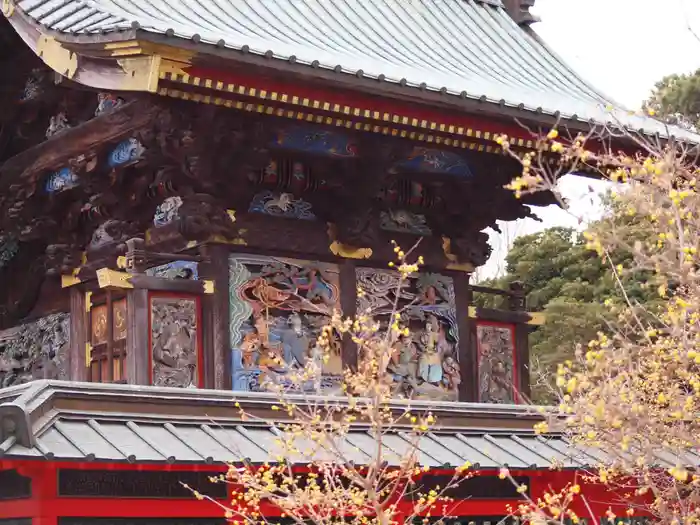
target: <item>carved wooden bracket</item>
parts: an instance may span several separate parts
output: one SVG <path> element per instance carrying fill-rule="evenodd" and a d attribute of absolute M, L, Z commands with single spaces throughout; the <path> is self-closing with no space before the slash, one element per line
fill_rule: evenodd
<path fill-rule="evenodd" d="M 469 273 L 474 272 L 475 266 L 468 262 L 460 262 L 458 256 L 452 253 L 451 242 L 450 238 L 446 237 L 442 237 L 443 243 L 443 251 L 445 256 L 448 261 L 447 269 L 459 271 L 463 271 Z"/>
<path fill-rule="evenodd" d="M 371 248 L 355 247 L 343 244 L 336 240 L 337 230 L 336 226 L 329 222 L 328 229 L 328 233 L 331 243 L 329 249 L 333 254 L 339 257 L 357 259 L 369 259 L 372 255 L 373 252 Z"/>
<path fill-rule="evenodd" d="M 134 289 L 151 290 L 197 294 L 213 294 L 215 291 L 215 285 L 213 281 L 196 280 L 198 281 L 182 279 L 182 280 L 116 271 L 108 268 L 102 268 L 96 272 L 99 287 L 103 289 Z"/>
<path fill-rule="evenodd" d="M 0 169 L 0 187 L 5 188 L 19 179 L 28 179 L 31 175 L 60 166 L 68 163 L 70 159 L 84 155 L 97 145 L 107 142 L 112 142 L 128 136 L 138 130 L 147 126 L 161 110 L 158 106 L 144 100 L 129 102 L 117 109 L 64 132 L 57 136 L 23 152 L 4 163 Z"/>

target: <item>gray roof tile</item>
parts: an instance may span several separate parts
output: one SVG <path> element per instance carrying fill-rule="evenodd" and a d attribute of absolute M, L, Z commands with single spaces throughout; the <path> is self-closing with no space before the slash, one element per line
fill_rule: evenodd
<path fill-rule="evenodd" d="M 667 135 L 667 127 L 654 119 L 630 115 L 617 103 L 612 113 L 605 110 L 609 100 L 581 78 L 532 33 L 518 26 L 510 17 L 499 0 L 229 0 L 224 2 L 214 0 L 19 0 L 16 5 L 30 17 L 52 30 L 80 34 L 111 32 L 138 27 L 144 31 L 190 39 L 197 35 L 201 44 L 217 44 L 283 60 L 293 57 L 296 63 L 393 82 L 533 111 L 600 123 L 620 124 L 631 129 Z M 699 136 L 673 127 L 670 134 L 700 142 Z"/>
<path fill-rule="evenodd" d="M 257 464 L 277 460 L 279 430 L 264 421 L 242 422 L 233 408 L 235 400 L 263 409 L 276 402 L 274 396 L 258 393 L 250 394 L 208 390 L 186 390 L 129 385 L 36 381 L 25 385 L 0 390 L 0 417 L 7 418 L 16 426 L 16 433 L 0 442 L 0 458 L 44 458 L 82 461 L 220 463 L 247 459 Z M 517 406 L 412 401 L 412 410 L 431 409 L 439 418 L 447 414 L 464 417 L 457 426 L 439 427 L 418 441 L 419 462 L 430 467 L 458 466 L 468 461 L 482 469 L 496 469 L 504 465 L 514 469 L 548 469 L 554 460 L 569 468 L 579 469 L 606 460 L 604 451 L 575 448 L 561 435 L 536 436 L 530 428 L 534 412 L 531 407 Z M 365 428 L 356 427 L 337 446 L 346 452 L 343 458 L 362 464 L 370 461 L 377 442 Z M 409 449 L 410 436 L 400 431 L 383 437 L 387 450 L 384 458 L 391 464 L 398 464 Z M 84 399 L 110 401 L 109 410 L 98 404 L 93 411 L 77 410 L 56 404 L 57 399 Z M 317 445 L 299 440 L 296 444 L 302 453 L 291 461 L 306 462 L 310 459 L 332 458 L 331 453 L 322 454 Z M 694 451 L 683 451 L 678 460 L 693 466 L 700 464 L 700 456 Z M 163 409 L 143 414 L 132 408 L 147 400 Z M 658 463 L 666 467 L 675 463 L 674 454 L 663 454 Z M 467 424 L 471 416 L 481 423 L 492 420 L 493 426 L 475 428 Z M 230 407 L 215 418 L 207 417 L 207 411 L 213 407 Z M 403 411 L 407 402 L 393 401 Z"/>
<path fill-rule="evenodd" d="M 275 428 L 226 424 L 197 425 L 189 423 L 141 422 L 109 420 L 98 421 L 73 417 L 57 417 L 37 438 L 35 447 L 30 449 L 13 442 L 5 452 L 3 457 L 46 457 L 52 459 L 146 462 L 220 463 L 247 459 L 257 464 L 276 460 Z M 557 452 L 546 445 L 530 432 L 513 435 L 483 432 L 458 433 L 453 431 L 443 431 L 424 436 L 419 440 L 418 453 L 420 463 L 435 468 L 446 466 L 456 467 L 468 461 L 484 469 L 495 469 L 505 465 L 511 468 L 549 468 Z M 350 432 L 342 447 L 357 464 L 367 461 L 377 443 L 366 431 L 359 429 Z M 384 435 L 385 457 L 390 464 L 398 464 L 411 449 L 409 438 L 402 433 Z M 292 460 L 303 463 L 313 459 L 333 459 L 333 455 L 318 449 L 318 445 L 299 441 L 298 446 L 302 453 Z M 566 450 L 569 446 L 559 437 L 553 437 L 551 442 Z M 580 468 L 581 463 L 569 461 L 564 466 Z"/>

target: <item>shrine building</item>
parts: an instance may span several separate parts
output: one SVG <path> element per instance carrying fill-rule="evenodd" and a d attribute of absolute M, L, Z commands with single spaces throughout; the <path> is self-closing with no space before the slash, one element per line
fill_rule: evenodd
<path fill-rule="evenodd" d="M 495 137 L 507 133 L 516 152 L 523 153 L 554 126 L 575 135 L 607 124 L 650 136 L 668 136 L 669 129 L 656 120 L 631 115 L 588 84 L 542 42 L 534 30 L 529 0 L 0 0 L 0 438 L 0 525 L 224 524 L 220 508 L 194 500 L 179 482 L 215 492 L 222 486 L 201 486 L 241 449 L 252 462 L 265 462 L 274 426 L 270 385 L 285 383 L 289 371 L 317 358 L 315 338 L 335 310 L 348 317 L 369 309 L 384 322 L 397 303 L 413 333 L 387 367 L 397 402 L 435 410 L 441 425 L 420 447 L 435 477 L 469 459 L 484 474 L 465 486 L 457 520 L 482 525 L 499 522 L 522 496 L 495 475 L 504 464 L 525 481 L 532 496 L 572 480 L 597 460 L 593 452 L 574 450 L 562 436 L 535 436 L 530 406 L 528 335 L 543 319 L 527 310 L 521 286 L 502 291 L 476 286 L 469 278 L 491 255 L 485 228 L 535 215 L 537 208 L 557 202 L 546 192 L 519 198 L 503 187 L 522 171 L 519 162 L 496 145 Z M 357 364 L 356 348 L 348 338 L 336 337 L 321 380 L 306 393 L 337 396 L 343 369 Z M 399 277 L 387 264 L 395 258 L 393 241 L 423 257 L 426 265 L 398 292 Z M 266 415 L 270 425 L 251 425 L 236 418 L 235 400 Z M 500 309 L 476 308 L 474 294 L 501 296 Z M 599 517 L 612 503 L 612 496 L 593 486 Z M 612 147 L 633 152 L 635 144 L 617 138 Z M 672 128 L 676 139 L 698 141 L 692 133 Z M 358 428 L 357 444 L 372 437 Z M 551 472 L 553 458 L 565 467 Z"/>

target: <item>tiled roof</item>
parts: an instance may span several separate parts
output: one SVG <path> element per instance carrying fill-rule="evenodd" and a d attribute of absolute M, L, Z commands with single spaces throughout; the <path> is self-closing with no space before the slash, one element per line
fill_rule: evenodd
<path fill-rule="evenodd" d="M 278 455 L 275 440 L 280 432 L 272 422 L 242 422 L 234 405 L 235 398 L 244 406 L 253 406 L 258 411 L 273 404 L 276 398 L 272 395 L 189 389 L 173 389 L 125 385 L 37 381 L 29 384 L 0 390 L 0 433 L 0 457 L 114 462 L 215 463 L 246 459 L 255 463 L 273 462 Z M 419 446 L 420 462 L 431 467 L 459 466 L 468 461 L 482 469 L 494 469 L 504 465 L 516 469 L 547 469 L 554 461 L 566 468 L 580 468 L 595 464 L 602 459 L 600 451 L 574 448 L 561 436 L 536 436 L 531 430 L 532 408 L 510 405 L 490 405 L 465 403 L 411 402 L 411 410 L 418 411 L 430 409 L 438 415 L 438 421 L 449 421 L 450 414 L 481 422 L 478 426 L 447 424 L 422 437 Z M 347 435 L 343 447 L 346 457 L 360 464 L 369 460 L 366 452 L 374 447 L 374 439 L 365 428 L 357 427 Z M 407 435 L 398 432 L 382 437 L 387 449 L 386 461 L 397 465 L 411 445 Z M 299 443 L 298 449 L 318 460 L 323 451 L 312 452 L 314 444 Z M 678 462 L 672 457 L 661 457 L 659 463 L 670 467 Z M 683 458 L 687 464 L 700 465 L 700 455 Z M 305 464 L 312 458 L 301 456 L 290 460 Z M 407 402 L 397 402 L 404 410 Z"/>
<path fill-rule="evenodd" d="M 275 443 L 277 428 L 247 424 L 193 423 L 158 421 L 143 421 L 134 415 L 130 418 L 119 420 L 84 418 L 58 418 L 37 436 L 35 446 L 28 448 L 16 443 L 0 445 L 3 458 L 25 457 L 65 460 L 125 462 L 210 463 L 219 463 L 246 459 L 253 463 L 275 462 Z M 540 438 L 528 433 L 512 434 L 472 430 L 463 432 L 442 431 L 423 438 L 419 444 L 420 463 L 435 468 L 463 465 L 467 460 L 483 469 L 497 469 L 504 465 L 517 469 L 547 469 L 555 460 L 569 468 L 577 468 L 596 463 L 595 457 L 576 454 L 560 437 Z M 363 452 L 374 448 L 374 440 L 369 433 L 359 430 L 348 434 L 345 449 L 346 457 L 358 464 L 366 463 L 372 459 Z M 404 451 L 413 450 L 409 439 L 397 433 L 382 437 L 387 448 L 386 459 L 392 465 L 400 464 Z M 313 458 L 299 457 L 296 462 L 305 463 Z"/>
<path fill-rule="evenodd" d="M 517 25 L 499 0 L 97 0 L 17 0 L 17 7 L 35 21 L 54 31 L 75 34 L 100 34 L 137 28 L 148 33 L 163 34 L 239 50 L 287 61 L 399 84 L 556 116 L 600 123 L 620 124 L 631 129 L 700 141 L 700 137 L 677 128 L 669 129 L 654 119 L 631 115 L 618 105 L 612 113 L 604 108 L 610 102 L 580 77 L 540 41 L 534 33 Z"/>

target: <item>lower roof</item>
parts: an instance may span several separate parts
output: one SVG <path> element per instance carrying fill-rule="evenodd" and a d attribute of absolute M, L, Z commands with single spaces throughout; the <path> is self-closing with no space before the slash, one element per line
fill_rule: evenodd
<path fill-rule="evenodd" d="M 96 414 L 93 418 L 88 415 L 79 418 L 59 416 L 37 435 L 33 446 L 27 447 L 11 441 L 0 445 L 0 451 L 5 458 L 144 463 L 188 463 L 205 464 L 247 461 L 256 464 L 277 461 L 276 440 L 280 432 L 277 428 L 265 425 L 218 423 L 195 423 L 143 420 L 135 416 L 115 420 L 101 418 Z M 540 438 L 530 433 L 497 433 L 474 429 L 462 431 L 437 431 L 421 438 L 418 449 L 419 463 L 434 468 L 454 468 L 468 461 L 480 469 L 497 469 L 504 466 L 514 469 L 548 469 L 555 463 L 567 468 L 580 468 L 597 462 L 596 457 L 575 452 L 561 437 Z M 374 450 L 376 443 L 368 431 L 358 430 L 349 433 L 344 444 L 345 457 L 359 465 L 374 461 L 363 451 Z M 382 437 L 386 449 L 385 458 L 391 466 L 399 465 L 405 452 L 413 450 L 409 435 L 394 433 Z M 301 464 L 326 457 L 331 460 L 338 460 L 318 445 L 309 444 L 302 448 L 304 455 L 293 459 Z"/>
<path fill-rule="evenodd" d="M 276 461 L 280 420 L 271 409 L 276 397 L 266 394 L 52 381 L 36 381 L 28 384 L 0 390 L 0 458 L 21 459 L 139 463 L 165 463 L 211 464 L 246 460 L 256 464 Z M 437 415 L 438 422 L 433 431 L 421 437 L 417 449 L 420 463 L 436 469 L 461 466 L 468 461 L 479 469 L 549 469 L 555 464 L 565 468 L 578 469 L 597 464 L 605 459 L 601 451 L 574 447 L 561 435 L 538 436 L 531 430 L 534 412 L 531 407 L 444 402 L 396 401 L 396 408 L 404 412 L 408 404 L 415 413 L 430 410 Z M 362 464 L 372 460 L 365 452 L 376 448 L 376 441 L 367 428 L 356 426 L 342 440 L 343 459 Z M 398 430 L 382 437 L 388 463 L 397 466 L 407 451 L 412 451 L 411 435 Z M 315 460 L 338 460 L 317 444 L 300 441 L 297 447 L 303 454 L 290 460 L 302 464 Z M 255 422 L 243 421 L 234 405 L 236 401 L 257 414 L 270 413 Z M 659 457 L 660 464 L 670 467 L 678 463 L 674 457 Z M 692 454 L 682 459 L 688 464 L 700 465 L 700 456 Z"/>
<path fill-rule="evenodd" d="M 23 14 L 47 31 L 67 40 L 105 42 L 111 39 L 165 37 L 175 46 L 193 43 L 205 53 L 207 49 L 233 50 L 270 59 L 266 64 L 283 63 L 299 68 L 311 67 L 344 75 L 369 78 L 415 90 L 438 92 L 459 99 L 476 100 L 506 107 L 578 121 L 621 126 L 650 134 L 673 135 L 690 141 L 700 141 L 700 137 L 681 128 L 670 128 L 655 119 L 633 115 L 601 94 L 547 47 L 532 30 L 519 26 L 511 17 L 500 0 L 228 0 L 8 0 Z"/>

